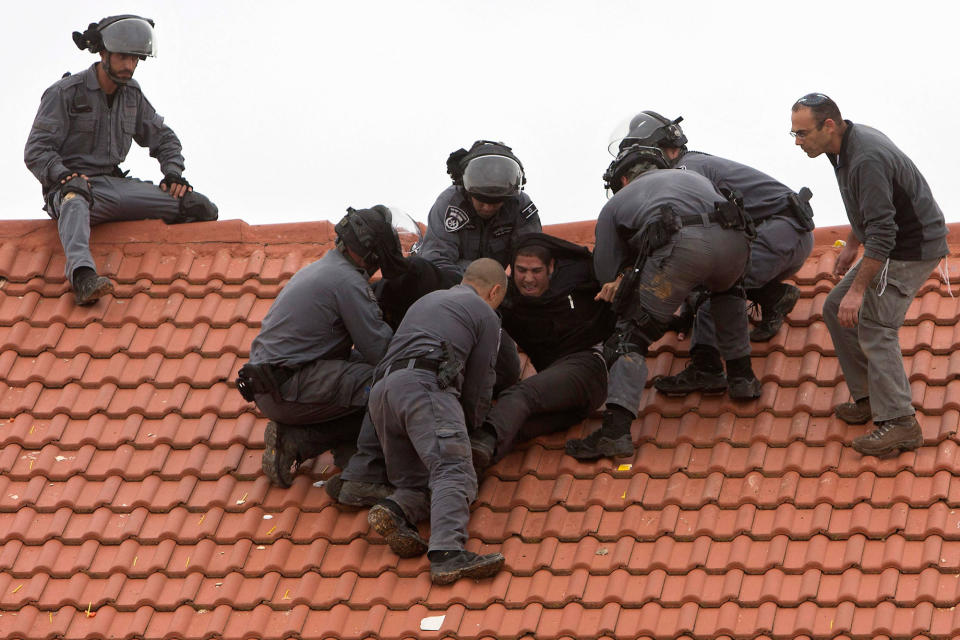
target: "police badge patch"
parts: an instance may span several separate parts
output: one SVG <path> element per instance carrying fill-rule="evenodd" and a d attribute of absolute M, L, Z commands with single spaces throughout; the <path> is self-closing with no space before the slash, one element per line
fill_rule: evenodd
<path fill-rule="evenodd" d="M 454 232 L 459 230 L 465 226 L 469 221 L 469 217 L 467 213 L 461 209 L 452 205 L 449 205 L 446 211 L 444 222 L 444 227 L 447 232 Z"/>
<path fill-rule="evenodd" d="M 521 215 L 522 215 L 524 219 L 528 219 L 539 212 L 535 204 L 531 202 L 528 206 L 521 211 Z"/>

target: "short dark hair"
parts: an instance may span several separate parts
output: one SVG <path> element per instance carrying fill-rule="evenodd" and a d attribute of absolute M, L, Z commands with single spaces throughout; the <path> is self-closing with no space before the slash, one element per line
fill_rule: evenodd
<path fill-rule="evenodd" d="M 540 260 L 545 266 L 549 266 L 552 259 L 552 255 L 549 249 L 543 245 L 535 244 L 529 244 L 518 249 L 515 254 L 513 261 L 515 266 L 517 256 L 535 257 Z"/>
<path fill-rule="evenodd" d="M 809 108 L 817 121 L 818 125 L 822 124 L 826 119 L 830 119 L 839 124 L 843 122 L 841 113 L 836 103 L 830 98 L 822 93 L 809 93 L 798 99 L 792 106 L 792 112 L 795 112 L 804 107 Z"/>

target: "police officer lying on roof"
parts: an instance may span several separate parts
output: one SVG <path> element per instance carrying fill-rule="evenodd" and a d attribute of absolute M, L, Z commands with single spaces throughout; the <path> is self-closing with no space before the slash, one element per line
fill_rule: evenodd
<path fill-rule="evenodd" d="M 504 329 L 513 336 L 536 368 L 537 373 L 504 390 L 478 430 L 472 436 L 473 460 L 478 473 L 508 453 L 517 441 L 567 429 L 581 421 L 602 404 L 607 392 L 607 372 L 601 345 L 613 331 L 615 319 L 609 303 L 594 299 L 601 288 L 593 273 L 593 257 L 587 248 L 541 233 L 531 233 L 519 240 L 511 267 L 511 280 L 506 298 L 500 309 Z"/>
<path fill-rule="evenodd" d="M 91 304 L 114 289 L 109 279 L 98 275 L 89 248 L 90 225 L 111 221 L 159 218 L 169 223 L 217 219 L 217 207 L 208 199 L 195 191 L 183 176 L 184 162 L 179 139 L 144 96 L 133 75 L 139 61 L 155 55 L 153 21 L 133 15 L 110 16 L 72 36 L 78 47 L 99 54 L 101 60 L 77 75 L 67 75 L 45 91 L 26 144 L 24 162 L 42 185 L 47 214 L 57 221 L 59 234 L 66 256 L 66 276 L 74 289 L 77 305 Z M 127 177 L 119 168 L 130 148 L 132 140 L 149 149 L 150 155 L 158 159 L 164 177 L 159 186 Z"/>
<path fill-rule="evenodd" d="M 481 257 L 492 258 L 505 267 L 510 258 L 511 244 L 523 234 L 542 230 L 537 208 L 522 188 L 526 181 L 522 164 L 504 143 L 481 140 L 474 143 L 469 151 L 461 149 L 450 154 L 446 167 L 454 183 L 440 194 L 430 211 L 421 256 L 441 269 L 449 279 L 446 287 L 458 282 L 468 264 Z"/>
<path fill-rule="evenodd" d="M 799 289 L 781 281 L 796 273 L 809 255 L 813 245 L 813 218 L 809 203 L 809 190 L 802 189 L 803 197 L 768 175 L 748 166 L 720 157 L 686 149 L 687 138 L 678 124 L 682 118 L 671 121 L 652 111 L 644 111 L 633 118 L 627 137 L 620 144 L 621 148 L 634 144 L 661 148 L 671 167 L 693 171 L 708 178 L 717 187 L 739 192 L 742 196 L 744 209 L 755 225 L 757 235 L 751 244 L 750 258 L 743 280 L 747 298 L 759 305 L 762 315 L 760 322 L 750 335 L 752 341 L 767 341 L 776 334 L 799 297 Z M 658 379 L 654 386 L 661 392 L 670 395 L 682 395 L 698 391 L 709 393 L 722 392 L 727 388 L 709 300 L 705 300 L 695 312 L 692 335 L 691 362 L 682 373 Z"/>
<path fill-rule="evenodd" d="M 634 145 L 622 150 L 603 176 L 607 187 L 615 193 L 602 209 L 597 222 L 594 261 L 597 279 L 605 284 L 598 297 L 612 302 L 617 316 L 616 330 L 603 346 L 607 362 L 611 367 L 608 393 L 602 426 L 585 438 L 566 442 L 566 453 L 583 460 L 633 454 L 630 426 L 637 414 L 647 373 L 645 358 L 648 347 L 663 335 L 675 311 L 695 287 L 706 287 L 711 293 L 712 311 L 717 321 L 718 346 L 726 359 L 731 397 L 742 399 L 759 397 L 760 385 L 751 368 L 745 301 L 737 284 L 748 261 L 751 224 L 739 205 L 723 196 L 708 180 L 695 172 L 670 169 L 661 149 Z"/>
<path fill-rule="evenodd" d="M 357 438 L 367 401 L 374 369 L 386 350 L 393 331 L 384 321 L 369 284 L 370 277 L 383 266 L 403 259 L 397 234 L 392 226 L 392 212 L 381 204 L 369 209 L 350 209 L 335 227 L 337 245 L 321 258 L 296 272 L 278 296 L 263 320 L 261 331 L 251 344 L 250 361 L 239 371 L 238 388 L 245 399 L 254 401 L 262 413 L 268 417 L 262 466 L 265 473 L 275 484 L 289 487 L 293 480 L 292 466 L 332 448 L 338 465 L 344 466 Z"/>
<path fill-rule="evenodd" d="M 471 502 L 477 497 L 477 477 L 471 460 L 469 431 L 478 427 L 490 406 L 500 326 L 495 310 L 503 299 L 508 281 L 502 267 L 492 259 L 480 259 L 468 265 L 460 285 L 426 294 L 409 309 L 376 370 L 375 383 L 370 393 L 369 411 L 385 455 L 387 477 L 394 490 L 372 507 L 367 517 L 372 529 L 384 536 L 391 549 L 403 558 L 424 554 L 429 548 L 413 525 L 429 516 L 431 528 L 429 551 L 432 581 L 446 585 L 462 577 L 483 578 L 496 574 L 505 561 L 499 552 L 481 556 L 465 550 Z"/>

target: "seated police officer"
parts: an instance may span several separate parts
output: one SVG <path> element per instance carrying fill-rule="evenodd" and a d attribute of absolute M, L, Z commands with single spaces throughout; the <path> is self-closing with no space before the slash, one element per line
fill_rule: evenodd
<path fill-rule="evenodd" d="M 217 219 L 217 208 L 209 199 L 195 192 L 183 176 L 184 162 L 179 139 L 143 95 L 133 75 L 139 61 L 156 54 L 152 20 L 131 15 L 110 16 L 72 36 L 78 47 L 100 55 L 100 61 L 77 75 L 67 75 L 45 91 L 26 144 L 24 162 L 42 185 L 47 214 L 57 221 L 59 234 L 66 256 L 66 277 L 72 286 L 78 305 L 91 304 L 114 289 L 109 279 L 98 275 L 89 248 L 90 225 L 111 221 L 159 218 L 169 223 Z M 124 161 L 133 141 L 150 150 L 150 155 L 158 159 L 164 177 L 159 186 L 124 176 L 118 165 Z"/>
<path fill-rule="evenodd" d="M 739 192 L 742 196 L 744 209 L 754 223 L 757 236 L 751 244 L 750 258 L 743 280 L 747 298 L 758 305 L 762 314 L 759 323 L 749 336 L 754 341 L 767 341 L 776 334 L 799 297 L 799 289 L 781 281 L 796 273 L 809 255 L 813 245 L 813 222 L 808 189 L 801 189 L 801 196 L 770 176 L 751 167 L 724 158 L 686 149 L 687 139 L 679 124 L 681 117 L 671 121 L 652 111 L 644 111 L 633 118 L 626 138 L 620 143 L 621 147 L 637 144 L 661 148 L 673 168 L 695 171 L 711 180 L 715 186 Z M 678 375 L 661 378 L 655 382 L 655 388 L 669 395 L 682 395 L 696 391 L 723 392 L 727 387 L 720 353 L 716 346 L 716 331 L 708 299 L 694 311 L 690 365 Z"/>
<path fill-rule="evenodd" d="M 254 400 L 262 413 L 271 419 L 266 428 L 262 466 L 267 476 L 278 485 L 289 486 L 294 478 L 291 467 L 332 448 L 338 465 L 342 466 L 358 435 L 375 367 L 385 352 L 393 332 L 383 320 L 368 280 L 381 266 L 403 259 L 399 241 L 392 225 L 392 213 L 380 204 L 370 209 L 349 210 L 336 226 L 336 246 L 321 258 L 297 272 L 279 294 L 262 322 L 262 329 L 251 345 L 250 360 L 239 372 L 238 388 L 247 400 Z"/>
<path fill-rule="evenodd" d="M 478 473 L 508 453 L 517 441 L 567 429 L 581 421 L 602 404 L 607 392 L 607 372 L 601 345 L 613 331 L 615 318 L 609 304 L 595 299 L 600 287 L 593 273 L 593 257 L 587 248 L 541 233 L 531 233 L 520 239 L 511 266 L 512 277 L 506 298 L 500 308 L 503 326 L 529 357 L 538 372 L 501 392 L 494 406 L 485 418 L 483 427 L 472 435 L 473 461 Z"/>
<path fill-rule="evenodd" d="M 645 358 L 648 347 L 663 335 L 675 311 L 694 288 L 704 287 L 711 291 L 712 310 L 717 319 L 718 346 L 726 359 L 731 398 L 753 398 L 759 396 L 760 385 L 751 368 L 745 301 L 736 286 L 746 265 L 749 251 L 749 222 L 741 208 L 721 194 L 706 178 L 693 172 L 667 169 L 667 162 L 660 148 L 635 145 L 623 149 L 604 174 L 605 183 L 614 194 L 601 211 L 596 225 L 595 272 L 599 281 L 605 283 L 598 297 L 613 302 L 618 326 L 603 348 L 611 371 L 602 427 L 583 439 L 567 441 L 567 453 L 581 460 L 633 454 L 630 426 L 637 414 L 647 373 Z"/>
<path fill-rule="evenodd" d="M 369 414 L 384 451 L 387 478 L 395 490 L 372 507 L 367 517 L 372 529 L 385 537 L 392 550 L 403 558 L 422 554 L 429 549 L 413 525 L 429 516 L 431 527 L 429 554 L 432 581 L 446 585 L 462 577 L 481 578 L 495 575 L 505 562 L 501 553 L 479 555 L 465 550 L 471 503 L 477 496 L 477 478 L 470 456 L 469 430 L 477 428 L 489 408 L 494 380 L 494 366 L 501 325 L 494 311 L 503 299 L 507 283 L 503 268 L 493 259 L 480 259 L 467 266 L 461 285 L 427 294 L 411 306 L 378 366 L 370 396 Z"/>
<path fill-rule="evenodd" d="M 540 231 L 541 225 L 537 208 L 523 189 L 526 180 L 522 166 L 510 148 L 501 143 L 482 140 L 474 143 L 469 151 L 461 149 L 450 154 L 446 167 L 454 183 L 440 194 L 429 213 L 427 230 L 420 256 L 437 266 L 447 277 L 446 287 L 459 281 L 465 268 L 472 261 L 482 257 L 491 258 L 506 266 L 511 256 L 511 243 L 526 233 Z"/>

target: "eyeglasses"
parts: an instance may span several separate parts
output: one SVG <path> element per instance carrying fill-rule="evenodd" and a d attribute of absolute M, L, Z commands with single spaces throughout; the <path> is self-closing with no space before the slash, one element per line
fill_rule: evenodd
<path fill-rule="evenodd" d="M 798 99 L 795 103 L 805 106 L 813 107 L 816 106 L 820 106 L 831 100 L 830 98 L 824 94 L 820 93 L 809 93 Z"/>
<path fill-rule="evenodd" d="M 802 130 L 790 131 L 790 135 L 795 138 L 800 139 L 804 139 L 814 131 L 814 130 Z M 817 125 L 816 130 L 818 131 L 822 129 L 826 121 L 822 121 Z"/>

